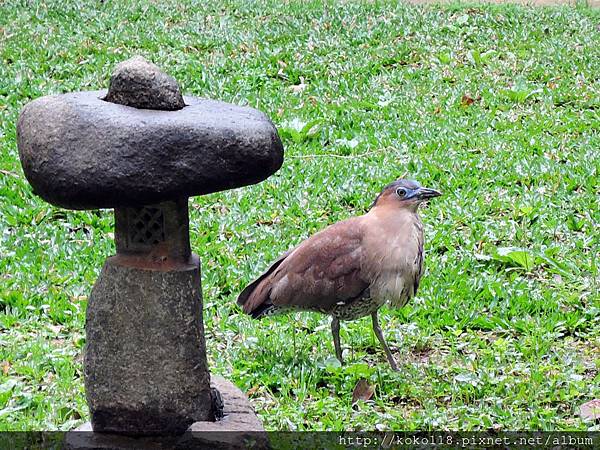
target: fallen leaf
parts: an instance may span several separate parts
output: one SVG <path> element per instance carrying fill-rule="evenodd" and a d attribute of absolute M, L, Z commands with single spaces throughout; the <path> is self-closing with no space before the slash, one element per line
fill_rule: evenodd
<path fill-rule="evenodd" d="M 580 417 L 584 420 L 593 421 L 600 420 L 600 399 L 595 399 L 581 405 L 579 412 Z"/>
<path fill-rule="evenodd" d="M 52 372 L 48 372 L 44 377 L 43 381 L 47 384 L 48 384 L 52 383 L 55 378 L 55 374 Z"/>
<path fill-rule="evenodd" d="M 7 375 L 11 366 L 9 362 L 7 361 L 2 361 L 4 362 L 0 363 L 0 367 L 2 368 L 2 371 L 4 375 Z"/>
<path fill-rule="evenodd" d="M 373 396 L 375 390 L 375 386 L 371 384 L 365 379 L 360 379 L 355 386 L 353 391 L 352 398 L 352 406 L 359 400 L 365 401 L 370 400 Z"/>
<path fill-rule="evenodd" d="M 461 100 L 461 104 L 464 106 L 469 106 L 473 104 L 475 100 L 467 94 L 466 94 L 462 96 Z"/>
<path fill-rule="evenodd" d="M 553 278 L 555 282 L 560 284 L 563 281 L 561 275 L 557 274 L 555 274 L 554 273 Z"/>
<path fill-rule="evenodd" d="M 249 396 L 253 396 L 259 390 L 259 386 L 257 385 L 255 385 L 247 391 L 247 395 Z"/>
<path fill-rule="evenodd" d="M 58 334 L 62 331 L 63 327 L 60 325 L 47 325 L 48 329 L 51 330 L 54 334 Z"/>
<path fill-rule="evenodd" d="M 297 85 L 293 85 L 289 87 L 294 93 L 299 93 L 303 91 L 309 86 L 302 81 Z"/>

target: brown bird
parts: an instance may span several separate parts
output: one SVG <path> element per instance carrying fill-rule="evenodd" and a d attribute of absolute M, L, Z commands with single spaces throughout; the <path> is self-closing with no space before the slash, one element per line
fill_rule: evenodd
<path fill-rule="evenodd" d="M 252 318 L 260 318 L 268 315 L 296 310 L 315 311 L 333 316 L 331 326 L 336 356 L 343 363 L 339 336 L 340 320 L 353 320 L 371 314 L 373 329 L 385 352 L 392 369 L 397 370 L 397 366 L 380 328 L 377 315 L 379 308 L 387 302 L 394 307 L 402 307 L 414 296 L 418 288 L 423 266 L 423 227 L 417 211 L 423 201 L 441 195 L 438 191 L 422 187 L 415 181 L 400 179 L 386 186 L 377 197 L 367 214 L 336 223 L 315 234 L 276 260 L 265 272 L 242 291 L 237 301 Z"/>

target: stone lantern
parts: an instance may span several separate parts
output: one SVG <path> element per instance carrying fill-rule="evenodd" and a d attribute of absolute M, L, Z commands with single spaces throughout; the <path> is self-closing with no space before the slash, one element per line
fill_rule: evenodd
<path fill-rule="evenodd" d="M 89 298 L 86 319 L 86 342 L 84 368 L 86 393 L 93 431 L 133 436 L 174 435 L 187 431 L 195 423 L 213 421 L 228 411 L 228 396 L 237 392 L 222 379 L 211 387 L 206 358 L 202 313 L 202 299 L 199 257 L 191 252 L 189 238 L 188 197 L 259 183 L 279 169 L 283 161 L 283 149 L 275 127 L 263 113 L 253 109 L 211 100 L 182 96 L 176 81 L 142 58 L 137 57 L 118 65 L 112 76 L 108 91 L 81 92 L 43 97 L 28 103 L 21 112 L 17 127 L 19 153 L 25 174 L 35 193 L 52 204 L 71 209 L 114 208 L 116 255 L 107 259 Z M 244 418 L 251 428 L 261 428 L 254 415 L 254 421 Z M 239 407 L 239 399 L 229 399 Z"/>

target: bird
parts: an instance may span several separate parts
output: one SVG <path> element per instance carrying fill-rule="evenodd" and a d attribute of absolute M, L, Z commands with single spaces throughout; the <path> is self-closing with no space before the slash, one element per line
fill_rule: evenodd
<path fill-rule="evenodd" d="M 399 370 L 385 339 L 378 318 L 378 310 L 385 304 L 398 308 L 403 307 L 417 292 L 423 270 L 423 226 L 418 213 L 419 204 L 442 194 L 438 191 L 423 187 L 416 181 L 401 178 L 394 181 L 383 188 L 365 214 L 349 218 L 331 225 L 313 235 L 282 255 L 269 266 L 266 271 L 242 290 L 237 300 L 243 311 L 256 319 L 293 311 L 312 311 L 330 315 L 332 336 L 337 359 L 343 364 L 342 351 L 339 334 L 341 321 L 353 320 L 370 315 L 374 332 L 380 343 L 393 370 Z"/>

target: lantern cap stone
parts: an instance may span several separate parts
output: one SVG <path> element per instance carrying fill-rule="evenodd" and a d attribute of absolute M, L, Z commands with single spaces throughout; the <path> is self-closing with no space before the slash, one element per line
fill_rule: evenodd
<path fill-rule="evenodd" d="M 117 65 L 111 77 L 107 96 L 104 100 L 110 102 L 137 108 L 151 109 L 172 111 L 182 109 L 185 105 L 178 83 L 174 78 L 163 72 L 155 65 L 140 56 L 136 56 Z"/>
<path fill-rule="evenodd" d="M 254 109 L 185 95 L 183 108 L 176 110 L 142 109 L 106 101 L 107 91 L 89 91 L 41 97 L 23 107 L 17 125 L 18 149 L 24 172 L 35 193 L 50 203 L 70 209 L 91 209 L 146 205 L 224 190 L 260 182 L 279 169 L 283 161 L 283 148 L 275 127 L 263 113 Z M 143 64 L 134 61 L 136 68 Z"/>

